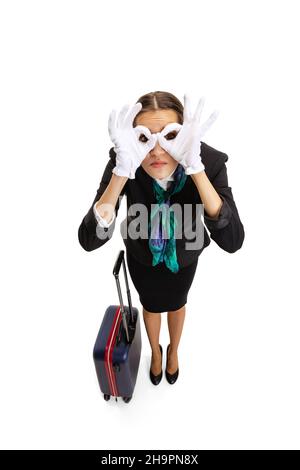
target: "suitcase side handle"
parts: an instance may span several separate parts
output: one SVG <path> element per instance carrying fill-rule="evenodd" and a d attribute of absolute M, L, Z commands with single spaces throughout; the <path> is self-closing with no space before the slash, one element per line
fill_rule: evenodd
<path fill-rule="evenodd" d="M 124 254 L 124 250 L 120 250 L 116 261 L 113 270 L 113 274 L 116 280 L 117 287 L 121 310 L 123 323 L 124 328 L 126 333 L 127 341 L 130 342 L 130 340 L 127 321 L 123 301 L 120 283 L 119 280 L 119 273 L 122 263 L 125 280 L 127 295 L 128 303 L 131 319 L 133 325 L 134 321 L 130 292 L 127 275 Z"/>

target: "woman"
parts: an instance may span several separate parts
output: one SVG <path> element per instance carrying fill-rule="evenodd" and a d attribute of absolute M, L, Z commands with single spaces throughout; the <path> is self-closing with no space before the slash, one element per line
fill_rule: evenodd
<path fill-rule="evenodd" d="M 88 251 L 96 249 L 108 241 L 113 233 L 121 199 L 126 193 L 128 214 L 121 224 L 121 231 L 124 241 L 129 272 L 143 307 L 143 317 L 152 352 L 150 378 L 154 385 L 158 385 L 162 377 L 162 363 L 163 351 L 159 341 L 162 312 L 168 312 L 168 324 L 170 340 L 167 350 L 166 378 L 171 385 L 176 382 L 179 373 L 178 350 L 185 317 L 187 296 L 194 277 L 200 253 L 209 245 L 211 237 L 224 251 L 232 253 L 241 248 L 244 240 L 244 230 L 233 197 L 231 189 L 228 185 L 226 162 L 229 157 L 200 140 L 216 118 L 217 112 L 213 113 L 204 124 L 199 124 L 204 101 L 202 97 L 193 114 L 189 97 L 184 96 L 184 106 L 172 93 L 157 91 L 143 95 L 133 106 L 125 105 L 117 116 L 115 109 L 110 113 L 108 129 L 114 147 L 110 149 L 108 162 L 92 205 L 79 227 L 78 235 L 81 246 Z M 210 238 L 197 211 L 198 207 L 203 207 L 204 222 L 210 233 Z M 144 212 L 143 217 L 133 217 L 137 203 L 139 213 Z M 191 209 L 188 214 L 180 217 L 187 205 Z"/>

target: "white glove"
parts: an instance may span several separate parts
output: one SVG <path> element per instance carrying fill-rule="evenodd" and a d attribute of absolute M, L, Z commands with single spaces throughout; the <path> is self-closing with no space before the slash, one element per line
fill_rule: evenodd
<path fill-rule="evenodd" d="M 194 174 L 206 170 L 200 158 L 201 148 L 201 140 L 205 133 L 216 119 L 219 113 L 218 111 L 214 111 L 204 124 L 200 125 L 200 119 L 205 99 L 202 97 L 199 101 L 194 115 L 192 115 L 191 104 L 190 98 L 185 93 L 184 98 L 184 120 L 183 125 L 176 123 L 169 123 L 158 136 L 158 140 L 161 147 L 168 152 L 170 156 L 180 163 L 184 167 L 186 175 Z M 167 140 L 166 137 L 169 133 L 176 131 L 177 135 L 171 140 Z"/>
<path fill-rule="evenodd" d="M 140 125 L 133 128 L 133 122 L 135 117 L 140 111 L 142 107 L 142 103 L 137 103 L 132 106 L 128 105 L 123 106 L 116 121 L 116 110 L 114 109 L 110 114 L 108 124 L 108 131 L 111 139 L 115 146 L 114 149 L 116 153 L 116 165 L 113 169 L 112 172 L 119 176 L 125 176 L 131 179 L 134 179 L 136 170 L 149 152 L 154 148 L 157 138 L 156 134 L 152 135 L 148 128 Z M 140 141 L 140 137 L 143 133 L 147 138 L 147 142 Z"/>

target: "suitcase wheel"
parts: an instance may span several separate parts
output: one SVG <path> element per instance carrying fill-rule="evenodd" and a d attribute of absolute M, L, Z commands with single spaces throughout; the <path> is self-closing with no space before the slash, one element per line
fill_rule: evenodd
<path fill-rule="evenodd" d="M 123 401 L 126 403 L 129 403 L 132 398 L 133 397 L 123 397 Z"/>
<path fill-rule="evenodd" d="M 104 400 L 109 401 L 110 399 L 110 395 L 106 394 L 104 394 Z"/>

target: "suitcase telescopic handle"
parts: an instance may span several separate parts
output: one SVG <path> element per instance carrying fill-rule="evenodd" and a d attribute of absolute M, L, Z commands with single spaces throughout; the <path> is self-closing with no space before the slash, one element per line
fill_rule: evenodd
<path fill-rule="evenodd" d="M 119 274 L 120 268 L 124 258 L 124 250 L 120 250 L 119 254 L 117 258 L 114 266 L 113 271 L 114 276 L 120 275 Z"/>
<path fill-rule="evenodd" d="M 129 309 L 132 323 L 134 322 L 133 312 L 132 307 L 130 291 L 128 281 L 126 268 L 124 254 L 124 250 L 120 250 L 116 261 L 113 270 L 113 274 L 116 280 L 117 288 L 119 297 L 122 316 L 123 323 L 126 334 L 127 340 L 129 343 L 129 337 L 128 326 L 124 306 L 122 295 L 119 278 L 119 273 L 122 263 L 125 280 L 127 295 Z"/>

